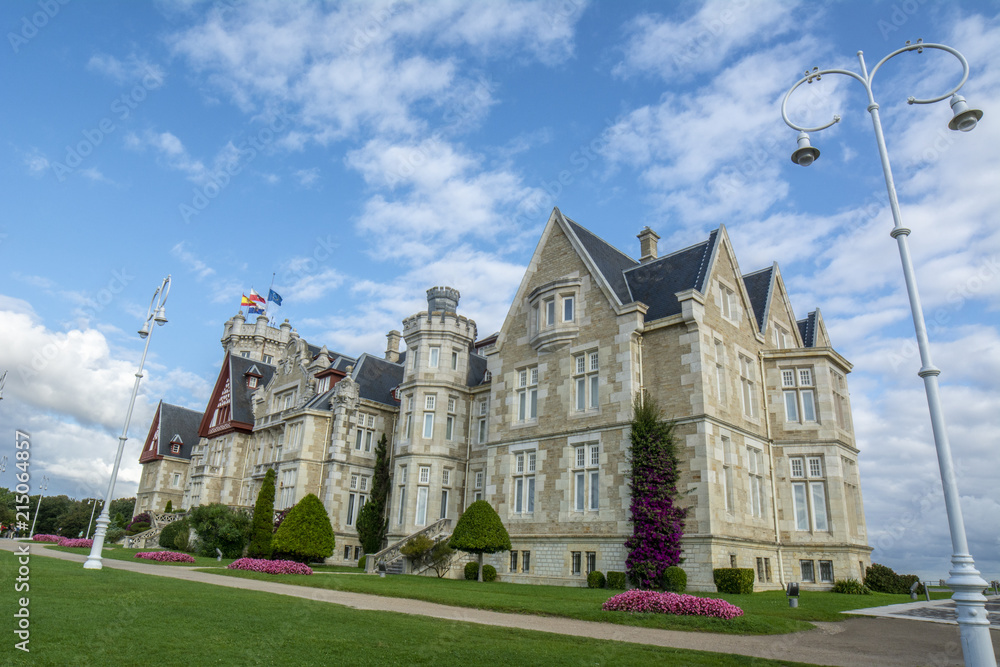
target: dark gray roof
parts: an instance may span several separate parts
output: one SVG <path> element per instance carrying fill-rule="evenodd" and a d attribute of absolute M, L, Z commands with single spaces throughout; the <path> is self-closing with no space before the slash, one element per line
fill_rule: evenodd
<path fill-rule="evenodd" d="M 404 363 L 395 363 L 365 353 L 361 355 L 351 377 L 358 383 L 360 397 L 394 407 L 398 407 L 399 402 L 393 399 L 390 390 L 402 383 L 404 374 Z"/>
<path fill-rule="evenodd" d="M 357 359 L 341 355 L 336 355 L 330 367 L 337 370 L 346 372 L 348 366 L 352 366 L 357 363 Z"/>
<path fill-rule="evenodd" d="M 161 402 L 159 408 L 159 427 L 158 454 L 162 456 L 168 456 L 190 460 L 193 447 L 198 443 L 199 439 L 198 431 L 203 414 L 194 410 Z M 175 440 L 178 435 L 182 444 L 180 453 L 174 454 L 170 453 L 170 443 Z"/>
<path fill-rule="evenodd" d="M 618 298 L 621 303 L 630 303 L 633 299 L 629 292 L 629 287 L 622 272 L 637 265 L 636 261 L 580 225 L 567 217 L 563 216 L 587 252 L 594 263 Z"/>
<path fill-rule="evenodd" d="M 766 321 L 768 307 L 770 302 L 770 293 L 773 282 L 774 267 L 773 266 L 742 276 L 758 326 L 758 330 L 763 333 Z"/>
<path fill-rule="evenodd" d="M 682 312 L 675 293 L 690 289 L 697 289 L 703 292 L 709 264 L 717 244 L 718 231 L 714 230 L 707 240 L 671 254 L 625 270 L 624 277 L 632 294 L 632 300 L 641 302 L 649 306 L 644 320 L 652 321 Z"/>
<path fill-rule="evenodd" d="M 485 357 L 473 353 L 469 355 L 469 359 L 467 379 L 467 386 L 474 387 L 481 385 L 484 381 L 485 373 L 487 369 L 487 361 Z"/>
<path fill-rule="evenodd" d="M 815 347 L 816 321 L 816 311 L 811 311 L 806 318 L 796 321 L 805 347 Z"/>
<path fill-rule="evenodd" d="M 275 367 L 265 363 L 230 353 L 229 358 L 230 379 L 232 395 L 231 400 L 231 420 L 254 425 L 254 418 L 252 409 L 251 396 L 255 389 L 248 388 L 245 375 L 254 366 L 262 376 L 258 383 L 258 387 L 266 386 L 274 375 Z"/>

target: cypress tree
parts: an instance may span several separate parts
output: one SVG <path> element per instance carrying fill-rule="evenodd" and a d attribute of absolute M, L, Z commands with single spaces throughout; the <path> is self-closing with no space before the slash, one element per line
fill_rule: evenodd
<path fill-rule="evenodd" d="M 661 418 L 660 410 L 653 399 L 644 391 L 635 397 L 630 439 L 631 477 L 631 519 L 634 534 L 626 540 L 626 547 L 629 551 L 626 561 L 626 571 L 632 582 L 641 588 L 653 588 L 667 567 L 678 565 L 681 560 L 681 546 L 686 510 L 678 505 L 678 468 L 672 422 Z"/>
<path fill-rule="evenodd" d="M 255 503 L 250 539 L 247 555 L 251 558 L 270 559 L 272 551 L 273 521 L 273 513 L 274 505 L 276 472 L 272 469 L 268 469 Z"/>
<path fill-rule="evenodd" d="M 390 487 L 389 472 L 389 463 L 387 451 L 387 439 L 384 433 L 377 444 L 375 449 L 376 459 L 373 474 L 371 493 L 368 500 L 360 511 L 356 523 L 356 528 L 363 548 L 366 554 L 374 554 L 381 550 L 383 541 L 387 531 L 387 522 L 385 517 L 386 503 Z"/>

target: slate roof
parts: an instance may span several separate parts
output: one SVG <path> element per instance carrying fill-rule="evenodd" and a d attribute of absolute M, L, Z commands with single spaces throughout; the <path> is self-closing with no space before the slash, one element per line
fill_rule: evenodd
<path fill-rule="evenodd" d="M 742 276 L 758 326 L 758 330 L 763 334 L 770 302 L 770 296 L 773 280 L 774 266 L 773 266 Z"/>
<path fill-rule="evenodd" d="M 402 383 L 405 366 L 405 356 L 401 356 L 400 362 L 396 363 L 366 353 L 361 355 L 351 377 L 358 383 L 360 397 L 394 407 L 398 406 L 399 402 L 393 399 L 390 390 Z"/>
<path fill-rule="evenodd" d="M 477 354 L 470 353 L 469 358 L 467 381 L 468 387 L 475 387 L 480 385 L 484 382 L 485 373 L 487 369 L 487 362 L 486 358 Z"/>
<path fill-rule="evenodd" d="M 708 240 L 659 258 L 626 270 L 623 274 L 631 293 L 631 300 L 639 301 L 649 306 L 644 320 L 651 321 L 682 312 L 680 304 L 675 295 L 678 292 L 693 288 L 706 293 L 705 284 L 709 265 L 716 248 L 718 239 L 718 230 L 710 232 Z"/>
<path fill-rule="evenodd" d="M 251 396 L 255 389 L 248 388 L 245 375 L 254 365 L 262 377 L 258 382 L 258 387 L 266 386 L 274 375 L 275 367 L 262 362 L 230 353 L 229 362 L 231 389 L 231 420 L 248 424 L 254 424 L 254 418 L 252 409 Z M 208 409 L 214 409 L 213 405 Z"/>
<path fill-rule="evenodd" d="M 190 460 L 193 447 L 198 443 L 199 439 L 198 431 L 203 414 L 194 410 L 161 402 L 159 408 L 159 436 L 157 450 L 158 456 L 168 456 Z M 179 436 L 182 443 L 180 453 L 174 454 L 170 453 L 170 442 L 175 440 L 175 436 Z"/>
<path fill-rule="evenodd" d="M 637 266 L 638 262 L 569 218 L 563 216 L 583 246 L 618 298 L 621 303 L 630 303 L 633 299 L 629 292 L 629 287 L 623 274 L 627 269 Z"/>
<path fill-rule="evenodd" d="M 796 321 L 805 347 L 815 347 L 816 321 L 816 311 L 811 311 L 806 318 Z"/>

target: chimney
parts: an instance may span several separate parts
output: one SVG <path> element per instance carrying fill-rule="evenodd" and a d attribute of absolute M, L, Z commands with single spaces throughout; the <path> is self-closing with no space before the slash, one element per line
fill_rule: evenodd
<path fill-rule="evenodd" d="M 394 363 L 398 363 L 400 356 L 399 347 L 400 349 L 401 333 L 396 330 L 392 330 L 387 335 L 387 347 L 385 353 L 385 359 Z"/>
<path fill-rule="evenodd" d="M 647 226 L 636 236 L 640 241 L 641 263 L 646 263 L 657 258 L 658 256 L 657 242 L 660 237 L 652 230 Z"/>
<path fill-rule="evenodd" d="M 460 295 L 459 291 L 449 287 L 434 287 L 427 290 L 428 312 L 456 313 Z"/>

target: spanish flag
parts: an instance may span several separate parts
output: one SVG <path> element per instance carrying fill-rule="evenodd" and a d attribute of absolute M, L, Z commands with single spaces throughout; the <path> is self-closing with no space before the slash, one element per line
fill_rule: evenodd
<path fill-rule="evenodd" d="M 241 300 L 241 307 L 251 307 L 255 305 L 254 301 L 253 301 L 248 297 L 244 294 Z"/>

